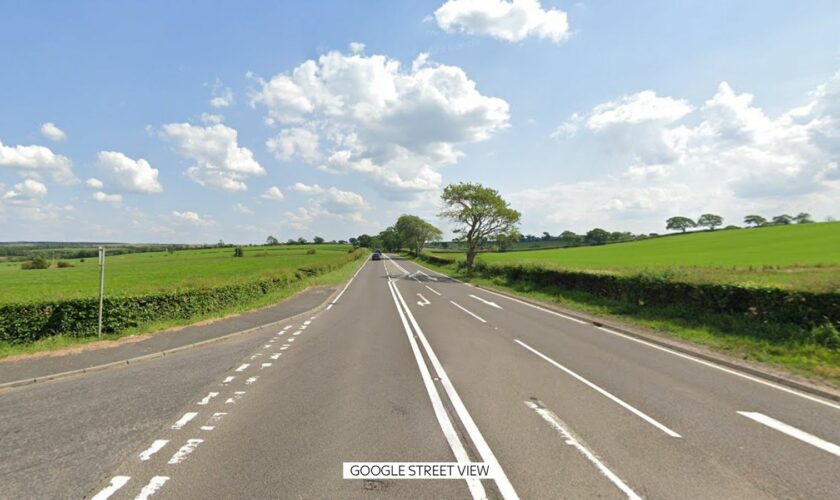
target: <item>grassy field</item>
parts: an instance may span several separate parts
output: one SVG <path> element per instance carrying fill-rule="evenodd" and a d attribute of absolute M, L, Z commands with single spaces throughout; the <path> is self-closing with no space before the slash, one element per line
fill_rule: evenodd
<path fill-rule="evenodd" d="M 318 245 L 244 247 L 244 258 L 233 258 L 233 248 L 220 248 L 196 250 L 181 250 L 174 253 L 154 252 L 118 255 L 107 257 L 105 286 L 107 296 L 128 296 L 152 294 L 157 292 L 215 286 L 270 277 L 276 274 L 309 265 L 321 263 L 346 254 L 351 247 L 347 245 L 322 244 Z M 38 270 L 21 270 L 19 262 L 0 263 L 0 303 L 25 302 L 93 297 L 98 295 L 99 273 L 97 258 L 66 260 L 75 267 Z M 307 250 L 315 249 L 315 254 L 308 255 Z"/>
<path fill-rule="evenodd" d="M 818 291 L 840 290 L 840 222 L 832 222 L 708 232 L 699 232 L 625 243 L 549 250 L 536 250 L 523 252 L 483 253 L 477 258 L 484 263 L 533 263 L 553 267 L 611 273 L 630 274 L 645 272 L 664 272 L 674 279 L 691 282 L 733 283 L 757 286 L 773 286 Z M 443 257 L 463 259 L 463 254 L 439 254 Z"/>

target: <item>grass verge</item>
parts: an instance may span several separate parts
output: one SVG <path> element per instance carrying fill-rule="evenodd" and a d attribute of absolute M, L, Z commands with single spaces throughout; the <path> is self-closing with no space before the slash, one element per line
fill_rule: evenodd
<path fill-rule="evenodd" d="M 347 281 L 367 259 L 364 258 L 352 261 L 337 269 L 324 274 L 300 280 L 283 289 L 270 292 L 256 300 L 219 310 L 209 314 L 196 315 L 188 319 L 174 320 L 147 323 L 126 330 L 117 334 L 103 334 L 102 340 L 117 340 L 128 336 L 145 334 L 157 332 L 171 328 L 190 325 L 198 322 L 222 318 L 229 315 L 245 312 L 278 303 L 310 287 L 335 285 Z M 72 347 L 76 347 L 100 341 L 97 337 L 77 337 L 66 335 L 57 335 L 24 344 L 13 344 L 6 342 L 0 342 L 0 359 L 12 356 L 67 349 Z"/>
<path fill-rule="evenodd" d="M 475 275 L 471 276 L 456 270 L 455 266 L 435 264 L 421 261 L 424 266 L 464 281 L 489 287 L 548 303 L 552 303 L 630 324 L 651 329 L 667 336 L 695 343 L 738 358 L 755 361 L 824 383 L 840 389 L 840 350 L 827 348 L 819 345 L 791 342 L 773 342 L 756 338 L 757 329 L 785 329 L 791 325 L 754 322 L 739 316 L 715 314 L 703 314 L 676 307 L 672 308 L 644 306 L 604 298 L 587 293 L 556 288 L 536 287 L 529 283 L 509 282 L 501 278 L 487 278 Z"/>

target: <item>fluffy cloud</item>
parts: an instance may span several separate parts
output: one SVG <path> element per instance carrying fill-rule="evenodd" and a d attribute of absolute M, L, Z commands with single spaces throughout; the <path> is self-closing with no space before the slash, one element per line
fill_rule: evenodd
<path fill-rule="evenodd" d="M 14 185 L 14 189 L 9 191 L 4 194 L 3 198 L 7 200 L 14 200 L 39 199 L 45 197 L 48 191 L 44 184 L 35 180 L 27 179 L 20 183 Z"/>
<path fill-rule="evenodd" d="M 123 197 L 119 194 L 107 194 L 103 192 L 99 191 L 92 195 L 92 198 L 97 201 L 100 202 L 121 203 Z"/>
<path fill-rule="evenodd" d="M 234 212 L 245 215 L 253 214 L 252 210 L 246 206 L 240 203 L 236 203 L 233 208 Z"/>
<path fill-rule="evenodd" d="M 47 138 L 53 141 L 60 141 L 66 139 L 66 135 L 64 131 L 57 127 L 53 122 L 47 122 L 42 124 L 40 130 L 43 135 Z"/>
<path fill-rule="evenodd" d="M 300 207 L 296 210 L 284 213 L 286 223 L 299 230 L 305 230 L 309 224 L 321 217 L 330 217 L 345 221 L 356 222 L 364 222 L 363 212 L 370 208 L 362 196 L 354 192 L 341 190 L 335 187 L 324 189 L 317 185 L 309 186 L 298 182 L 291 188 L 297 191 L 314 196 L 309 202 L 307 207 Z"/>
<path fill-rule="evenodd" d="M 224 120 L 224 115 L 218 114 L 202 113 L 200 118 L 203 123 L 212 125 L 222 123 Z"/>
<path fill-rule="evenodd" d="M 345 54 L 330 52 L 314 60 L 306 61 L 289 73 L 278 74 L 267 81 L 259 79 L 260 88 L 252 97 L 251 104 L 266 106 L 268 123 L 279 123 L 294 126 L 282 131 L 269 147 L 282 159 L 296 155 L 328 172 L 361 174 L 384 193 L 392 197 L 438 189 L 441 183 L 439 168 L 456 162 L 462 154 L 458 149 L 458 145 L 482 141 L 508 126 L 508 104 L 502 99 L 482 95 L 460 67 L 429 63 L 423 53 L 407 69 L 400 62 L 381 55 Z"/>
<path fill-rule="evenodd" d="M 183 123 L 164 124 L 162 135 L 173 142 L 177 152 L 183 157 L 196 162 L 185 171 L 188 177 L 202 186 L 210 186 L 229 191 L 243 191 L 248 188 L 244 181 L 247 177 L 265 175 L 265 170 L 253 157 L 253 153 L 247 148 L 238 146 L 237 131 L 222 124 L 217 124 L 204 127 Z"/>
<path fill-rule="evenodd" d="M 229 88 L 220 89 L 218 85 L 214 87 L 214 96 L 210 99 L 209 103 L 212 107 L 217 108 L 221 108 L 228 107 L 232 104 L 234 99 L 232 90 Z"/>
<path fill-rule="evenodd" d="M 333 214 L 337 214 L 358 212 L 365 209 L 367 206 L 362 196 L 353 192 L 340 190 L 334 187 L 331 187 L 322 194 L 321 201 L 322 206 L 329 212 Z"/>
<path fill-rule="evenodd" d="M 95 178 L 90 178 L 85 181 L 86 185 L 94 189 L 101 189 L 104 187 L 104 183 L 100 180 Z"/>
<path fill-rule="evenodd" d="M 266 199 L 279 201 L 284 199 L 284 195 L 278 187 L 272 186 L 261 195 L 262 198 Z"/>
<path fill-rule="evenodd" d="M 510 42 L 518 42 L 529 36 L 533 36 L 559 43 L 569 37 L 569 26 L 566 12 L 559 9 L 543 9 L 538 0 L 449 0 L 435 11 L 434 16 L 439 27 L 448 32 L 460 32 L 472 35 L 484 35 Z"/>
<path fill-rule="evenodd" d="M 39 176 L 43 174 L 48 174 L 55 180 L 59 182 L 72 182 L 76 180 L 72 170 L 72 163 L 67 157 L 56 154 L 48 148 L 40 145 L 16 146 L 6 146 L 0 140 L 0 168 L 8 168 L 29 176 Z"/>
<path fill-rule="evenodd" d="M 307 185 L 303 183 L 298 182 L 293 185 L 289 188 L 295 191 L 307 194 L 319 194 L 323 192 L 323 188 L 322 188 L 317 184 L 311 185 Z"/>
<path fill-rule="evenodd" d="M 197 213 L 193 211 L 184 211 L 186 212 L 173 211 L 172 216 L 176 222 L 180 222 L 199 227 L 206 227 L 214 224 L 215 222 L 211 219 L 207 218 L 203 218 Z"/>
<path fill-rule="evenodd" d="M 144 193 L 160 193 L 163 189 L 158 179 L 159 171 L 151 167 L 149 163 L 142 158 L 135 160 L 120 152 L 108 151 L 99 151 L 98 156 L 98 164 L 101 170 L 105 172 L 112 184 L 126 191 Z M 102 183 L 96 179 L 89 179 L 87 182 L 89 186 L 101 189 Z M 100 184 L 95 187 L 95 183 Z"/>

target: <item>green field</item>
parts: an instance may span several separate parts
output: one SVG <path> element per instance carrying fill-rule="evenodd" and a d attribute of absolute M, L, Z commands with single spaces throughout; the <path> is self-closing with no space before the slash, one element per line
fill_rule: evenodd
<path fill-rule="evenodd" d="M 624 243 L 559 249 L 479 254 L 478 261 L 488 263 L 532 263 L 552 267 L 610 273 L 629 274 L 644 272 L 663 272 L 673 279 L 691 282 L 733 283 L 756 286 L 773 286 L 785 288 L 820 291 L 840 290 L 840 222 L 832 222 L 707 232 L 699 232 Z M 463 259 L 463 254 L 439 253 L 441 257 Z"/>
<path fill-rule="evenodd" d="M 233 258 L 233 248 L 221 248 L 194 250 L 181 250 L 171 254 L 164 252 L 137 253 L 111 256 L 107 258 L 105 287 L 107 296 L 132 296 L 202 287 L 210 287 L 270 277 L 310 265 L 328 262 L 332 259 L 344 256 L 351 249 L 350 245 L 321 244 L 311 245 L 244 247 L 244 258 Z M 99 289 L 99 270 L 96 258 L 66 260 L 75 267 L 38 270 L 22 270 L 19 262 L 0 263 L 0 304 L 96 297 Z M 307 256 L 307 250 L 315 249 L 315 254 Z"/>

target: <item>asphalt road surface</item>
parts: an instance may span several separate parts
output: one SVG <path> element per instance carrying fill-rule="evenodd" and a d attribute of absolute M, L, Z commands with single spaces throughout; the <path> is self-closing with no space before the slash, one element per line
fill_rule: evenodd
<path fill-rule="evenodd" d="M 394 256 L 379 262 L 368 260 L 332 305 L 271 329 L 137 365 L 0 393 L 0 497 L 7 498 L 583 498 L 840 498 L 840 405 L 488 291 L 460 283 Z M 490 466 L 490 479 L 343 479 L 344 462 L 479 462 Z"/>

